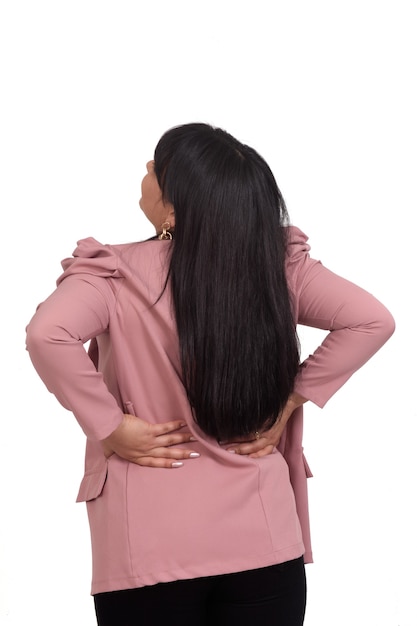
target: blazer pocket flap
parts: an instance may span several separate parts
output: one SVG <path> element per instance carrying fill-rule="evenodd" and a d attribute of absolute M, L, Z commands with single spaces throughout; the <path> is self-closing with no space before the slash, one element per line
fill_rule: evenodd
<path fill-rule="evenodd" d="M 79 490 L 76 502 L 86 502 L 94 499 L 100 496 L 103 490 L 107 476 L 107 462 L 100 470 L 88 472 L 83 477 Z"/>
<path fill-rule="evenodd" d="M 313 477 L 313 475 L 307 461 L 303 453 L 303 461 L 306 474 L 307 478 Z"/>

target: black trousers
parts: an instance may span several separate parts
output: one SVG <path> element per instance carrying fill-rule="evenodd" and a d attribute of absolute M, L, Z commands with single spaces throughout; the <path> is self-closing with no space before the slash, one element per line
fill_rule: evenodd
<path fill-rule="evenodd" d="M 303 557 L 295 560 L 265 568 L 224 575 L 163 583 L 146 587 L 96 594 L 94 598 L 98 626 L 231 626 L 235 624 L 242 626 L 257 624 L 264 626 L 303 626 L 306 600 L 306 582 Z"/>

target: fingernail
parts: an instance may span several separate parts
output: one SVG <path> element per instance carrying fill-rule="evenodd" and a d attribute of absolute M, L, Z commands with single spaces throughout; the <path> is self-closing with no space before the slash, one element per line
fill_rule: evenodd
<path fill-rule="evenodd" d="M 181 462 L 173 462 L 171 465 L 171 467 L 175 468 L 183 466 L 183 463 Z"/>
<path fill-rule="evenodd" d="M 193 452 L 189 454 L 190 459 L 191 458 L 195 458 L 200 457 L 200 454 L 195 452 Z"/>
<path fill-rule="evenodd" d="M 189 441 L 193 441 L 196 442 L 197 440 L 194 436 L 190 436 Z"/>
<path fill-rule="evenodd" d="M 236 452 L 236 450 L 234 449 L 229 449 L 227 450 L 230 454 L 231 453 L 235 454 Z"/>

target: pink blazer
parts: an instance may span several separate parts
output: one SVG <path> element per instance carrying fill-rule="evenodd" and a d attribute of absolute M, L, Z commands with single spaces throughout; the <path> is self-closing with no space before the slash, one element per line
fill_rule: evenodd
<path fill-rule="evenodd" d="M 143 586 L 172 580 L 219 574 L 267 566 L 301 556 L 308 562 L 312 560 L 308 513 L 307 478 L 310 474 L 302 448 L 303 413 L 301 407 L 292 415 L 277 450 L 267 457 L 256 459 L 229 454 L 223 445 L 205 435 L 194 422 L 181 380 L 176 331 L 168 289 L 155 305 L 166 276 L 166 254 L 171 242 L 154 240 L 113 246 L 103 245 L 91 238 L 80 241 L 73 257 L 65 259 L 56 290 L 38 308 L 27 329 L 27 348 L 37 372 L 62 405 L 74 413 L 87 438 L 85 469 L 77 500 L 86 501 L 91 529 L 93 561 L 92 593 Z M 296 323 L 329 330 L 321 346 L 301 365 L 295 390 L 321 407 L 388 339 L 394 329 L 393 317 L 382 304 L 366 291 L 329 271 L 321 263 L 310 258 L 307 237 L 298 229 L 291 226 L 287 263 L 287 276 L 294 303 Z M 198 441 L 192 446 L 202 455 L 177 470 L 146 468 L 129 463 L 114 455 L 106 461 L 99 442 L 117 427 L 126 411 L 154 423 L 183 418 Z M 82 346 L 90 340 L 89 355 Z"/>

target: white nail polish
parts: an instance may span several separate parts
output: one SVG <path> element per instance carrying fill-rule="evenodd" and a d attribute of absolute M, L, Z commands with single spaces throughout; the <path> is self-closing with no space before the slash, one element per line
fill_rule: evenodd
<path fill-rule="evenodd" d="M 175 468 L 183 466 L 183 463 L 178 461 L 179 462 L 173 462 L 171 465 L 171 467 Z"/>
<path fill-rule="evenodd" d="M 237 452 L 233 449 L 226 450 L 230 453 L 234 454 Z"/>
<path fill-rule="evenodd" d="M 190 453 L 189 457 L 191 458 L 195 458 L 200 457 L 200 454 L 195 452 L 191 452 L 193 453 Z"/>

